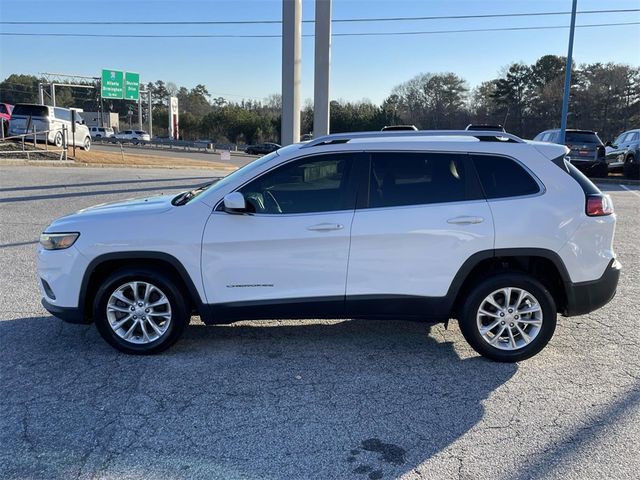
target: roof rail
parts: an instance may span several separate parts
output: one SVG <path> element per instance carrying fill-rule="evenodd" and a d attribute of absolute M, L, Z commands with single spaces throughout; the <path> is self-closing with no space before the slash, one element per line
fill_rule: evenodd
<path fill-rule="evenodd" d="M 446 136 L 455 136 L 474 137 L 481 141 L 500 141 L 514 143 L 526 143 L 522 139 L 513 134 L 494 131 L 443 130 L 424 130 L 412 131 L 409 130 L 405 131 L 378 131 L 358 132 L 340 133 L 332 134 L 316 138 L 304 144 L 301 148 L 305 148 L 349 142 L 350 140 L 372 138 L 393 138 Z"/>

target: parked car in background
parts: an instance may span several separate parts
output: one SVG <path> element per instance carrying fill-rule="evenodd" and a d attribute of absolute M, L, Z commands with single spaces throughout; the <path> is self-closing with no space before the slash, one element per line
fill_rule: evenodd
<path fill-rule="evenodd" d="M 80 113 L 76 110 L 73 114 L 72 109 L 35 104 L 17 104 L 13 109 L 9 126 L 9 136 L 28 134 L 34 131 L 47 133 L 37 134 L 37 140 L 55 144 L 57 148 L 64 145 L 64 134 L 66 130 L 67 140 L 67 145 L 79 146 L 88 151 L 91 146 L 91 134 Z M 75 115 L 75 134 L 72 128 L 72 116 Z"/>
<path fill-rule="evenodd" d="M 0 103 L 0 120 L 2 131 L 5 135 L 8 133 L 8 123 L 11 118 L 11 114 L 13 107 L 13 105 L 5 103 Z"/>
<path fill-rule="evenodd" d="M 418 130 L 416 126 L 414 125 L 388 125 L 390 126 L 385 126 L 380 130 L 383 131 L 416 131 Z"/>
<path fill-rule="evenodd" d="M 92 138 L 96 139 L 103 138 L 109 138 L 114 136 L 114 132 L 113 128 L 109 127 L 101 127 L 93 126 L 89 128 L 90 132 Z"/>
<path fill-rule="evenodd" d="M 150 135 L 146 131 L 138 130 L 125 130 L 115 134 L 113 137 L 119 140 L 126 140 L 130 141 L 135 144 L 137 144 L 141 141 L 148 142 L 151 140 Z"/>
<path fill-rule="evenodd" d="M 607 150 L 606 159 L 609 171 L 622 171 L 627 178 L 636 179 L 640 179 L 640 129 L 634 129 L 622 133 L 612 142 L 607 142 L 606 145 Z"/>
<path fill-rule="evenodd" d="M 566 129 L 565 144 L 570 150 L 568 156 L 572 164 L 585 174 L 592 177 L 606 177 L 608 173 L 607 163 L 605 159 L 605 148 L 603 143 L 596 132 L 590 130 L 570 129 Z M 559 143 L 560 137 L 560 129 L 545 130 L 532 139 L 538 141 L 554 143 Z"/>
<path fill-rule="evenodd" d="M 274 143 L 264 143 L 248 146 L 244 151 L 248 154 L 256 154 L 260 155 L 263 154 L 267 154 L 277 150 L 282 147 L 278 144 Z"/>

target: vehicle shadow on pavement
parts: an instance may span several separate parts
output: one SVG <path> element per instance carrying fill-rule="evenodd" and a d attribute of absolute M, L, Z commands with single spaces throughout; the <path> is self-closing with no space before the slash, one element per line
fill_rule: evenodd
<path fill-rule="evenodd" d="M 35 317 L 0 322 L 2 381 L 5 399 L 0 417 L 0 465 L 5 477 L 66 478 L 70 477 L 149 478 L 344 478 L 369 479 L 392 478 L 428 467 L 420 465 L 438 454 L 479 422 L 484 414 L 483 401 L 516 373 L 517 365 L 492 363 L 476 356 L 461 359 L 450 343 L 423 324 L 391 321 L 295 322 L 245 322 L 230 326 L 207 327 L 193 322 L 180 342 L 162 355 L 143 357 L 121 355 L 103 342 L 93 326 L 67 325 L 52 317 Z M 457 472 L 457 460 L 445 456 L 453 469 Z"/>

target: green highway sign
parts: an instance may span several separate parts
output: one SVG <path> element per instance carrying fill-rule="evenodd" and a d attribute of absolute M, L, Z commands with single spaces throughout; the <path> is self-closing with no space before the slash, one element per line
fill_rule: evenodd
<path fill-rule="evenodd" d="M 108 70 L 103 69 L 101 79 L 101 94 L 102 98 L 113 99 L 123 99 L 124 95 L 124 76 L 122 71 Z"/>
<path fill-rule="evenodd" d="M 124 97 L 126 99 L 135 100 L 139 100 L 139 73 L 125 72 L 125 78 L 124 82 L 125 86 Z"/>

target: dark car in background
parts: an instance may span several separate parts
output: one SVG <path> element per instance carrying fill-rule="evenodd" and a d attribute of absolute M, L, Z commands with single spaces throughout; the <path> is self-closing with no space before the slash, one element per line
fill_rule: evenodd
<path fill-rule="evenodd" d="M 588 176 L 593 177 L 606 177 L 609 171 L 605 157 L 605 148 L 603 143 L 596 133 L 591 130 L 567 129 L 564 143 L 570 150 L 569 154 L 570 162 L 581 171 Z M 560 129 L 553 129 L 544 131 L 538 134 L 533 140 L 553 143 L 560 143 Z"/>
<path fill-rule="evenodd" d="M 623 172 L 625 177 L 633 179 L 640 179 L 640 129 L 633 129 L 622 133 L 612 142 L 606 142 L 606 160 L 609 171 Z"/>
<path fill-rule="evenodd" d="M 261 155 L 270 153 L 277 150 L 282 147 L 278 144 L 272 143 L 263 143 L 249 146 L 244 150 L 248 154 Z"/>

